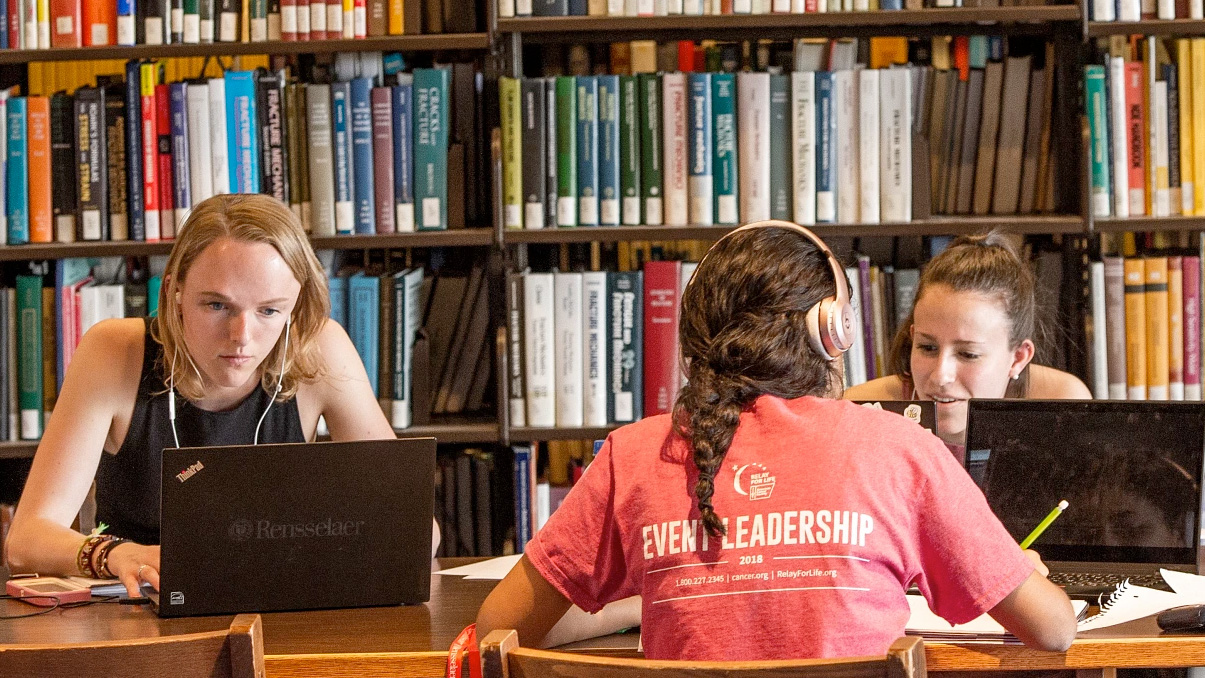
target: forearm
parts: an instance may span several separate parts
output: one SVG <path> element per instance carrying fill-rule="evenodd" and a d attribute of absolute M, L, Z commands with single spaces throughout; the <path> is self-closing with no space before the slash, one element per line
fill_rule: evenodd
<path fill-rule="evenodd" d="M 607 605 L 596 614 L 590 614 L 575 605 L 569 609 L 541 641 L 540 647 L 553 647 L 576 641 L 602 636 L 640 625 L 641 619 L 642 600 L 640 596 L 633 596 Z"/>
<path fill-rule="evenodd" d="M 49 575 L 69 575 L 78 574 L 77 556 L 85 537 L 77 531 L 49 520 L 37 518 L 23 519 L 19 509 L 5 546 L 11 573 L 35 573 Z"/>

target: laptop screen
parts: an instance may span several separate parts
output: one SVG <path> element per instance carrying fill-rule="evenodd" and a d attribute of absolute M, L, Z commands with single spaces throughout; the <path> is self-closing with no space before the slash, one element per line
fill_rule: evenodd
<path fill-rule="evenodd" d="M 907 418 L 933 433 L 937 434 L 936 417 L 936 403 L 932 401 L 917 401 L 889 400 L 871 401 L 863 400 L 854 402 L 866 406 L 893 412 Z"/>
<path fill-rule="evenodd" d="M 1195 564 L 1200 519 L 1202 463 L 1205 440 L 1205 407 L 1199 403 L 1096 401 L 971 400 L 969 405 L 967 435 L 967 469 L 983 490 L 990 506 L 1014 538 L 1021 540 L 1064 498 L 1070 506 L 1042 535 L 1036 545 L 1046 560 L 1059 561 Z"/>

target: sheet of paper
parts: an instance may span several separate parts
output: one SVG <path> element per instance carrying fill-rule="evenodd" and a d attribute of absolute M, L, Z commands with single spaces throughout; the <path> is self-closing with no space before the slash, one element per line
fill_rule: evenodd
<path fill-rule="evenodd" d="M 1015 641 L 1020 642 L 988 614 L 984 614 L 967 623 L 954 625 L 939 616 L 930 609 L 925 598 L 918 595 L 907 595 L 907 599 L 910 607 L 910 617 L 905 629 L 908 633 L 932 639 Z M 1077 615 L 1089 605 L 1084 601 L 1072 601 Z"/>
<path fill-rule="evenodd" d="M 1192 604 L 1205 603 L 1205 576 L 1196 575 L 1167 569 L 1161 569 L 1160 574 L 1177 595 L 1182 597 L 1184 601 L 1178 604 Z"/>
<path fill-rule="evenodd" d="M 503 556 L 462 566 L 439 571 L 434 574 L 462 576 L 470 580 L 502 580 L 505 576 L 521 558 L 521 554 Z"/>
<path fill-rule="evenodd" d="M 1133 585 L 1127 582 L 1119 587 L 1102 606 L 1102 612 L 1086 619 L 1078 625 L 1078 631 L 1084 631 L 1112 626 L 1148 616 L 1179 605 L 1188 603 L 1185 597 L 1175 593 Z"/>

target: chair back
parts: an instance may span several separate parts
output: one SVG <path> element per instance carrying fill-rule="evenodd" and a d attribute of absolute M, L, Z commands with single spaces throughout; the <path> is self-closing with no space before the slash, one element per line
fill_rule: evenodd
<path fill-rule="evenodd" d="M 178 678 L 264 678 L 264 656 L 261 617 L 256 614 L 237 615 L 228 630 L 135 639 L 75 644 L 35 645 L 0 645 L 0 676 L 7 678 L 105 676 L 118 675 L 131 678 L 170 676 Z"/>
<path fill-rule="evenodd" d="M 512 630 L 494 630 L 480 644 L 483 674 L 485 678 L 866 678 L 927 678 L 923 642 L 919 637 L 902 637 L 894 642 L 886 655 L 835 659 L 752 661 L 667 661 L 602 657 L 583 654 L 519 648 L 517 634 Z"/>

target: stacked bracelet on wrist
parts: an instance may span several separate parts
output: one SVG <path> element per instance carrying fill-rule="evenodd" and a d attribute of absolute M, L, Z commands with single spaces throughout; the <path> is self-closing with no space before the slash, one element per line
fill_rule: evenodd
<path fill-rule="evenodd" d="M 97 570 L 93 564 L 93 555 L 97 548 L 103 543 L 113 539 L 112 535 L 92 535 L 85 539 L 77 553 L 77 566 L 81 575 L 91 578 L 100 578 L 98 574 Z"/>
<path fill-rule="evenodd" d="M 126 539 L 110 537 L 107 541 L 98 547 L 96 553 L 96 564 L 94 569 L 96 573 L 97 578 L 112 578 L 115 576 L 110 570 L 108 566 L 108 561 L 111 551 L 118 545 L 127 541 Z"/>

